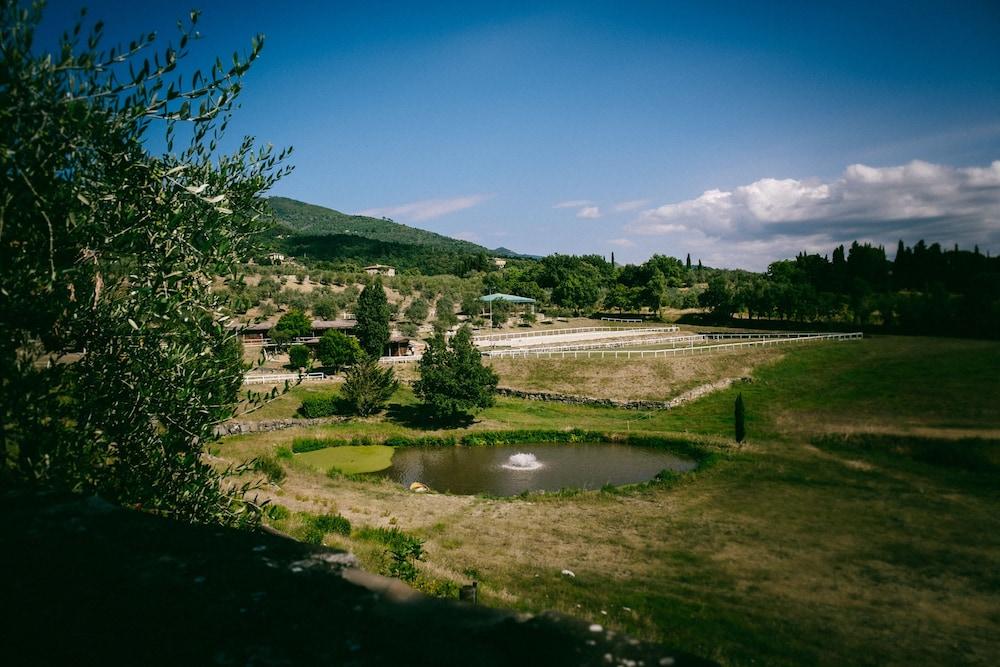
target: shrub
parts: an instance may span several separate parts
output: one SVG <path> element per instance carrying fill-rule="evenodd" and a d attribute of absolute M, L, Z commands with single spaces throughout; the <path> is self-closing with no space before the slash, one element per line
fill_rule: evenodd
<path fill-rule="evenodd" d="M 329 514 L 317 516 L 313 520 L 313 525 L 326 533 L 332 533 L 347 536 L 351 535 L 351 525 L 349 520 L 339 514 Z"/>
<path fill-rule="evenodd" d="M 312 352 L 307 345 L 292 345 L 289 351 L 289 365 L 294 368 L 309 368 L 311 365 Z"/>
<path fill-rule="evenodd" d="M 275 504 L 268 505 L 266 512 L 268 517 L 273 521 L 281 521 L 286 520 L 291 517 L 291 512 L 286 507 Z"/>
<path fill-rule="evenodd" d="M 293 454 L 292 450 L 288 447 L 282 446 L 278 446 L 275 451 L 275 458 L 282 460 L 290 460 L 293 458 Z"/>
<path fill-rule="evenodd" d="M 271 483 L 278 484 L 285 479 L 286 474 L 282 466 L 274 457 L 265 455 L 255 459 L 253 466 L 255 470 L 264 474 Z"/>
<path fill-rule="evenodd" d="M 310 437 L 302 437 L 293 439 L 292 448 L 293 453 L 302 453 L 326 448 L 331 446 L 335 446 L 335 442 L 333 441 Z"/>
<path fill-rule="evenodd" d="M 388 575 L 410 582 L 414 581 L 418 573 L 414 561 L 420 560 L 423 555 L 423 541 L 396 528 L 364 527 L 354 533 L 356 538 L 381 544 L 387 547 L 386 551 L 390 558 L 390 562 L 386 570 Z"/>
<path fill-rule="evenodd" d="M 369 358 L 353 366 L 347 373 L 346 378 L 341 390 L 342 397 L 352 406 L 355 413 L 361 416 L 368 416 L 382 409 L 399 385 L 392 367 L 382 369 L 375 358 Z"/>
<path fill-rule="evenodd" d="M 311 522 L 306 522 L 303 526 L 301 540 L 306 543 L 318 545 L 322 544 L 324 538 L 326 533 Z"/>
<path fill-rule="evenodd" d="M 304 398 L 297 412 L 303 417 L 308 418 L 318 418 L 330 416 L 338 414 L 338 398 L 332 395 L 330 396 L 316 396 Z"/>

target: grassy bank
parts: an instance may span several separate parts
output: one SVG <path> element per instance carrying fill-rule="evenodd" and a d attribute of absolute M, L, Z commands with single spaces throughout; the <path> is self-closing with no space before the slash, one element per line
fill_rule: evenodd
<path fill-rule="evenodd" d="M 304 435 L 334 439 L 460 437 L 490 431 L 577 428 L 625 435 L 699 439 L 708 444 L 729 441 L 734 397 L 741 391 L 747 404 L 749 443 L 715 465 L 667 485 L 656 485 L 631 493 L 587 492 L 568 497 L 516 501 L 445 495 L 413 495 L 387 482 L 334 479 L 293 463 L 275 501 L 297 512 L 324 513 L 334 507 L 355 525 L 396 526 L 424 540 L 424 559 L 416 565 L 426 580 L 462 583 L 476 577 L 485 602 L 533 611 L 556 609 L 644 637 L 662 640 L 726 664 L 994 664 L 1000 655 L 1000 487 L 996 483 L 1000 425 L 1000 345 L 988 342 L 886 337 L 850 344 L 789 349 L 780 360 L 756 367 L 752 380 L 671 411 L 651 413 L 504 399 L 465 427 L 442 430 L 424 420 L 408 392 L 399 393 L 387 414 L 372 419 L 227 439 L 217 451 L 233 459 L 274 449 Z M 328 542 L 354 549 L 375 568 L 378 554 L 351 536 L 329 536 Z"/>

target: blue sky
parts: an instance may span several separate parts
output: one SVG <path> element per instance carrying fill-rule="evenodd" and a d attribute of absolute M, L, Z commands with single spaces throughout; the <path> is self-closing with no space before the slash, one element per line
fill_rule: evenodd
<path fill-rule="evenodd" d="M 484 244 L 540 254 L 555 252 L 615 254 L 619 260 L 641 261 L 655 252 L 705 259 L 706 264 L 761 269 L 772 260 L 858 238 L 891 244 L 926 239 L 1000 251 L 1000 18 L 997 3 L 725 3 L 536 3 L 222 2 L 204 2 L 200 40 L 190 64 L 209 66 L 214 55 L 246 50 L 253 33 L 266 34 L 265 52 L 248 77 L 230 139 L 249 134 L 278 146 L 294 146 L 295 171 L 273 192 L 349 212 L 366 212 Z M 175 2 L 88 2 L 90 19 L 103 18 L 112 41 L 156 29 L 166 45 L 183 13 Z M 81 2 L 50 2 L 46 25 L 63 27 Z"/>

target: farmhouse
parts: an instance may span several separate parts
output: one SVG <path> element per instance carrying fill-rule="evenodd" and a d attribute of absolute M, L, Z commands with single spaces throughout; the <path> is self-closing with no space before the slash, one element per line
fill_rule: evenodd
<path fill-rule="evenodd" d="M 387 265 L 375 264 L 363 268 L 365 272 L 370 275 L 382 275 L 390 277 L 397 275 L 395 267 Z"/>
<path fill-rule="evenodd" d="M 348 335 L 353 335 L 353 330 L 356 325 L 356 321 L 352 319 L 322 320 L 316 319 L 311 321 L 310 336 L 298 339 L 296 341 L 308 345 L 315 345 L 323 334 L 330 330 L 339 331 Z M 270 344 L 268 333 L 277 324 L 277 318 L 272 318 L 266 321 L 244 325 L 232 324 L 232 328 L 239 328 L 239 339 L 245 343 L 265 345 Z M 393 336 L 389 341 L 385 355 L 394 357 L 409 356 L 414 353 L 411 344 L 411 339 L 401 336 Z"/>
<path fill-rule="evenodd" d="M 495 266 L 502 269 L 506 266 L 508 260 L 498 257 L 494 257 L 492 260 Z"/>

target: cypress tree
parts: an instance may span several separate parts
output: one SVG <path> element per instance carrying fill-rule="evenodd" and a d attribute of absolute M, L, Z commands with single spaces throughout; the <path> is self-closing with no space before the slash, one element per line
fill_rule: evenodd
<path fill-rule="evenodd" d="M 686 266 L 687 270 L 691 270 L 692 266 L 691 257 L 689 252 L 686 257 Z"/>
<path fill-rule="evenodd" d="M 735 438 L 736 442 L 741 443 L 745 438 L 745 410 L 741 392 L 739 393 L 735 402 Z"/>
<path fill-rule="evenodd" d="M 380 277 L 376 277 L 372 282 L 365 287 L 359 297 L 356 312 L 357 323 L 354 330 L 364 351 L 371 357 L 380 357 L 386 349 L 390 336 L 389 320 L 390 312 L 386 295 Z"/>

